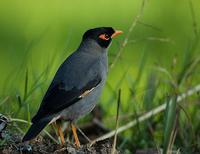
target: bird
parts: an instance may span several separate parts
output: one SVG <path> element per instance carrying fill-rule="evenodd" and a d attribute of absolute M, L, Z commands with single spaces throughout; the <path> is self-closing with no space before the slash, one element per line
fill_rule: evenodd
<path fill-rule="evenodd" d="M 111 27 L 99 27 L 97 28 L 89 29 L 83 34 L 82 40 L 78 48 L 69 56 L 66 59 L 60 66 L 55 74 L 53 79 L 42 100 L 39 108 L 37 112 L 31 121 L 32 123 L 26 134 L 25 134 L 21 142 L 25 142 L 34 139 L 47 125 L 52 124 L 57 127 L 57 133 L 60 138 L 62 146 L 65 142 L 64 135 L 61 129 L 59 121 L 62 120 L 69 122 L 75 141 L 75 145 L 80 148 L 80 142 L 78 138 L 76 126 L 74 124 L 76 120 L 92 111 L 96 104 L 102 92 L 102 90 L 105 84 L 108 72 L 108 59 L 107 52 L 109 48 L 113 38 L 120 34 L 124 33 L 119 30 L 115 30 Z"/>

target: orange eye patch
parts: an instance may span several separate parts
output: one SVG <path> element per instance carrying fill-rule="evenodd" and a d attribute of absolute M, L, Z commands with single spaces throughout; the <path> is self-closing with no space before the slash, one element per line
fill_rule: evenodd
<path fill-rule="evenodd" d="M 107 41 L 110 39 L 108 35 L 104 34 L 102 34 L 98 37 L 101 39 Z"/>

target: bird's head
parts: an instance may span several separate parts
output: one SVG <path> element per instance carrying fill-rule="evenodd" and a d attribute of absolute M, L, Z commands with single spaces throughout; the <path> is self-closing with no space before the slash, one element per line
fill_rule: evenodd
<path fill-rule="evenodd" d="M 116 30 L 115 30 L 111 27 L 101 27 L 97 28 L 91 29 L 85 32 L 83 36 L 83 41 L 89 39 L 95 40 L 101 47 L 106 48 L 109 46 L 112 40 L 112 38 L 113 38 L 118 35 L 122 33 L 122 31 Z"/>

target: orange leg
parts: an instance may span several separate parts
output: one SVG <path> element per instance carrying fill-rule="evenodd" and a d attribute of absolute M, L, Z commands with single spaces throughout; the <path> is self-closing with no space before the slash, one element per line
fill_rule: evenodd
<path fill-rule="evenodd" d="M 80 148 L 80 142 L 78 138 L 76 127 L 71 123 L 70 122 L 71 127 L 74 137 L 75 141 L 75 145 L 79 148 Z"/>
<path fill-rule="evenodd" d="M 57 129 L 58 136 L 60 137 L 61 143 L 63 146 L 65 143 L 64 135 L 60 126 L 60 124 L 57 124 L 55 121 L 55 125 Z"/>

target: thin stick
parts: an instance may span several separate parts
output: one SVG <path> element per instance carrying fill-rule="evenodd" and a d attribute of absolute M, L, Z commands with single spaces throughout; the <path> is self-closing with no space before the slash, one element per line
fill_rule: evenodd
<path fill-rule="evenodd" d="M 91 141 L 86 135 L 80 128 L 76 126 L 76 127 L 78 130 L 88 142 L 92 142 Z"/>
<path fill-rule="evenodd" d="M 138 118 L 137 118 L 123 126 L 119 127 L 117 130 L 117 134 L 122 132 L 134 126 L 139 122 L 142 122 L 161 112 L 165 110 L 167 105 L 167 102 L 164 102 L 163 104 L 157 107 L 146 113 Z M 179 96 L 178 95 L 177 102 L 181 102 L 183 100 L 187 97 L 188 97 L 198 92 L 200 92 L 200 84 L 191 89 Z M 99 137 L 100 138 L 97 138 L 91 142 L 90 146 L 97 142 L 111 137 L 115 135 L 115 130 L 112 131 L 104 135 Z M 172 101 L 168 102 L 171 103 L 171 102 Z"/>
<path fill-rule="evenodd" d="M 110 68 L 113 68 L 116 63 L 120 57 L 125 46 L 127 45 L 130 35 L 135 27 L 137 23 L 141 17 L 143 13 L 144 9 L 144 7 L 146 3 L 147 0 L 143 0 L 138 14 L 137 15 L 134 19 L 130 27 L 129 28 L 128 33 L 127 33 L 121 46 L 120 47 L 120 48 L 115 58 L 112 63 L 111 62 Z"/>

